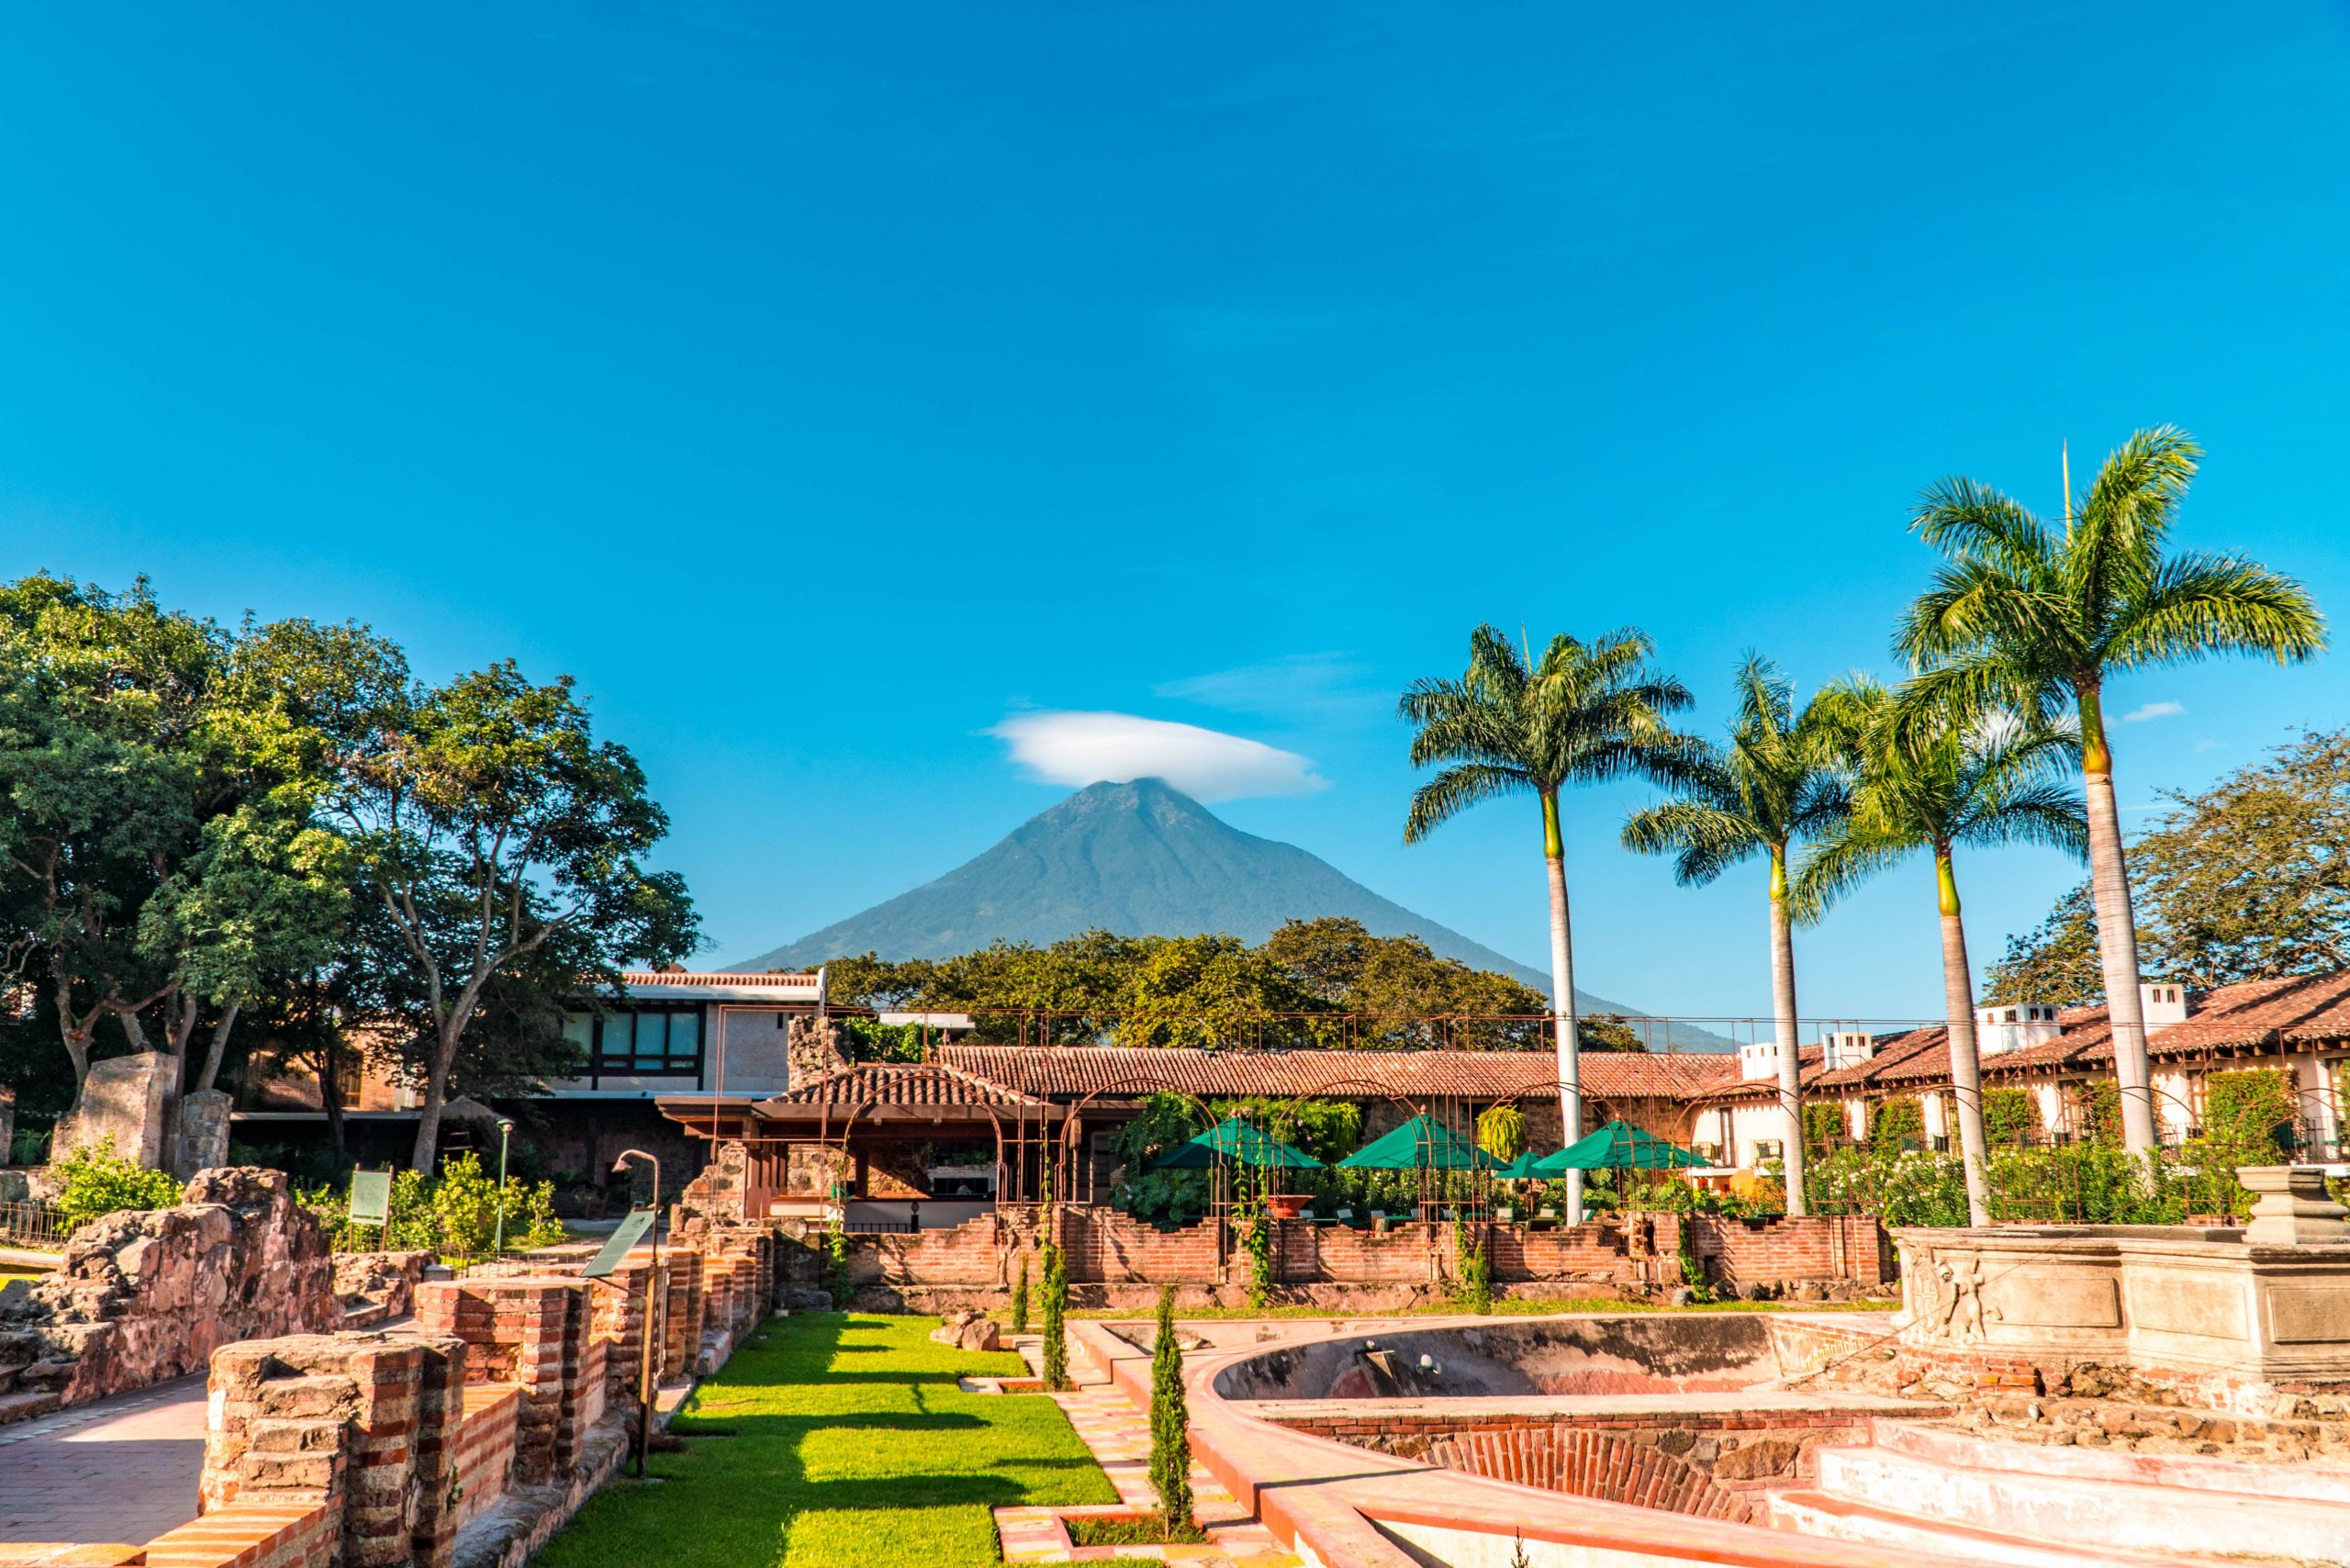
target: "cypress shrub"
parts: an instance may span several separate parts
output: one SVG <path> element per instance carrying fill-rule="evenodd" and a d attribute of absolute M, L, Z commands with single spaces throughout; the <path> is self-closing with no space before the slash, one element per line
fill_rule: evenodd
<path fill-rule="evenodd" d="M 1015 1335 L 1024 1335 L 1030 1327 L 1028 1260 L 1024 1251 L 1018 1258 L 1012 1305 L 1012 1332 Z"/>
<path fill-rule="evenodd" d="M 1195 1537 L 1192 1494 L 1189 1475 L 1188 1413 L 1181 1376 L 1182 1361 L 1175 1327 L 1173 1286 L 1163 1287 L 1158 1303 L 1152 1370 L 1150 1479 L 1159 1501 L 1159 1525 L 1163 1540 L 1179 1540 Z"/>
<path fill-rule="evenodd" d="M 1072 1386 L 1068 1375 L 1065 1323 L 1068 1292 L 1066 1266 L 1060 1249 L 1048 1243 L 1045 1249 L 1042 1326 L 1044 1381 L 1048 1391 L 1065 1391 Z"/>

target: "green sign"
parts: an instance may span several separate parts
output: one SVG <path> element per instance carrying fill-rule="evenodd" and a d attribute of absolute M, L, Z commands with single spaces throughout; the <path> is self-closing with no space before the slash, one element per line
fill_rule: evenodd
<path fill-rule="evenodd" d="M 384 1226 L 388 1222 L 393 1177 L 390 1171 L 354 1171 L 352 1178 L 348 1218 L 352 1223 Z"/>
<path fill-rule="evenodd" d="M 586 1278 L 604 1278 L 610 1276 L 633 1247 L 643 1238 L 653 1224 L 655 1212 L 648 1208 L 632 1209 L 620 1223 L 613 1234 L 582 1272 Z"/>

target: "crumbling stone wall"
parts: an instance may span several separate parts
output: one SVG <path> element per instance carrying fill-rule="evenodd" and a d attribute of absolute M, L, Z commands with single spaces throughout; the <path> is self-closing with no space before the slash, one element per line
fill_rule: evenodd
<path fill-rule="evenodd" d="M 412 1310 L 415 1290 L 437 1258 L 430 1250 L 397 1250 L 360 1253 L 336 1253 L 332 1258 L 334 1290 L 345 1307 L 345 1326 L 355 1327 L 406 1315 Z"/>
<path fill-rule="evenodd" d="M 588 1431 L 601 1417 L 606 1394 L 607 1344 L 591 1334 L 593 1313 L 589 1282 L 571 1278 L 495 1277 L 424 1282 L 417 1294 L 417 1320 L 423 1333 L 462 1339 L 471 1350 L 463 1373 L 468 1383 L 520 1385 L 523 1401 L 517 1416 L 513 1469 L 516 1484 L 537 1485 L 569 1471 Z"/>
<path fill-rule="evenodd" d="M 335 1328 L 341 1319 L 327 1238 L 315 1219 L 296 1203 L 285 1173 L 252 1167 L 199 1171 L 176 1208 L 107 1215 L 75 1231 L 57 1272 L 27 1292 L 0 1295 L 0 1419 L 21 1418 L 203 1370 L 215 1349 L 244 1339 Z"/>
<path fill-rule="evenodd" d="M 454 1337 L 348 1333 L 289 1337 L 228 1347 L 213 1357 L 208 1385 L 210 1409 L 199 1505 L 206 1516 L 234 1506 L 292 1497 L 325 1501 L 340 1518 L 340 1568 L 447 1568 L 458 1521 L 455 1477 L 464 1385 L 466 1344 Z"/>
<path fill-rule="evenodd" d="M 109 1140 L 115 1155 L 159 1170 L 167 1166 L 167 1112 L 183 1067 L 179 1058 L 151 1050 L 102 1060 L 89 1068 L 77 1105 L 59 1120 L 52 1140 L 50 1160 L 62 1160 L 71 1150 Z"/>

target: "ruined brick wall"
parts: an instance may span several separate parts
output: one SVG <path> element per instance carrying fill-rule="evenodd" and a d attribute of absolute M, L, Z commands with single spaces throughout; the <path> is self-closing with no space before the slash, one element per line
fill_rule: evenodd
<path fill-rule="evenodd" d="M 1203 1221 L 1168 1233 L 1105 1207 L 1070 1207 L 1060 1212 L 1059 1222 L 1071 1282 L 1089 1283 L 1181 1283 L 1214 1281 L 1219 1264 L 1216 1221 Z"/>
<path fill-rule="evenodd" d="M 690 1215 L 739 1223 L 744 1219 L 749 1173 L 749 1154 L 742 1142 L 731 1141 L 720 1144 L 709 1163 L 683 1189 L 675 1206 L 674 1230 Z"/>
<path fill-rule="evenodd" d="M 703 1293 L 700 1253 L 688 1249 L 671 1249 L 664 1253 L 664 1265 L 666 1274 L 666 1294 L 662 1323 L 663 1339 L 661 1350 L 662 1383 L 691 1376 L 699 1358 L 702 1328 Z"/>
<path fill-rule="evenodd" d="M 326 1237 L 313 1217 L 296 1203 L 285 1173 L 249 1167 L 200 1171 L 176 1208 L 109 1215 L 79 1228 L 69 1242 L 61 1267 L 0 1318 L 0 1394 L 39 1394 L 18 1406 L 21 1415 L 91 1400 L 203 1370 L 215 1349 L 244 1339 L 335 1328 L 341 1316 Z"/>
<path fill-rule="evenodd" d="M 428 1282 L 417 1292 L 417 1321 L 422 1333 L 461 1338 L 468 1347 L 464 1371 L 468 1383 L 515 1383 L 522 1392 L 516 1429 L 514 1473 L 517 1484 L 540 1484 L 569 1471 L 588 1430 L 603 1413 L 607 1372 L 605 1342 L 590 1335 L 592 1309 L 587 1281 L 520 1276 Z"/>
<path fill-rule="evenodd" d="M 1874 1215 L 1783 1216 L 1767 1220 L 1702 1215 L 1673 1217 L 1695 1225 L 1696 1250 L 1722 1282 L 1735 1287 L 1758 1282 L 1851 1281 L 1870 1284 L 1883 1283 L 1896 1275 L 1889 1237 Z M 1661 1248 L 1669 1253 L 1674 1249 L 1660 1238 Z"/>
<path fill-rule="evenodd" d="M 335 1568 L 341 1545 L 339 1514 L 329 1501 L 289 1493 L 271 1498 L 237 1504 L 205 1516 L 150 1541 L 139 1557 L 89 1557 L 89 1562 L 142 1562 L 156 1568 Z M 73 1557 L 49 1558 L 62 1568 L 85 1560 Z"/>
<path fill-rule="evenodd" d="M 199 1504 L 206 1517 L 244 1505 L 324 1500 L 338 1518 L 341 1568 L 446 1568 L 458 1518 L 451 1501 L 461 1428 L 467 1346 L 453 1337 L 360 1333 L 291 1337 L 229 1346 L 213 1356 L 208 1386 L 210 1411 Z"/>
<path fill-rule="evenodd" d="M 454 1464 L 457 1490 L 456 1526 L 460 1529 L 508 1491 L 513 1477 L 523 1394 L 520 1387 L 509 1384 L 468 1383 L 462 1393 L 463 1417 L 456 1445 Z"/>
<path fill-rule="evenodd" d="M 407 1316 L 412 1309 L 415 1289 L 437 1258 L 428 1250 L 335 1253 L 331 1259 L 334 1292 L 344 1304 L 347 1327 L 367 1326 L 351 1317 L 355 1311 L 373 1308 L 369 1322 Z"/>
<path fill-rule="evenodd" d="M 953 1284 L 1002 1286 L 1005 1242 L 996 1215 L 982 1214 L 951 1228 L 927 1229 L 917 1232 L 854 1237 L 849 1260 L 849 1277 L 854 1285 Z"/>

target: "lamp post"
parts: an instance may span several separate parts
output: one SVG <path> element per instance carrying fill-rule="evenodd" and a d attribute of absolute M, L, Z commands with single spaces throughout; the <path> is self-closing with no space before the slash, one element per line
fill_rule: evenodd
<path fill-rule="evenodd" d="M 500 1136 L 500 1155 L 496 1229 L 493 1246 L 493 1260 L 503 1253 L 503 1233 L 506 1212 L 509 1138 L 515 1124 L 511 1118 L 499 1117 L 497 1124 Z"/>
<path fill-rule="evenodd" d="M 644 1478 L 652 1415 L 655 1397 L 654 1347 L 661 1317 L 666 1313 L 666 1283 L 662 1270 L 660 1246 L 660 1166 L 657 1158 L 639 1149 L 624 1149 L 612 1165 L 614 1174 L 626 1174 L 631 1158 L 645 1160 L 653 1170 L 652 1211 L 652 1269 L 642 1335 L 640 1381 L 641 1394 L 634 1473 L 639 1480 Z"/>

